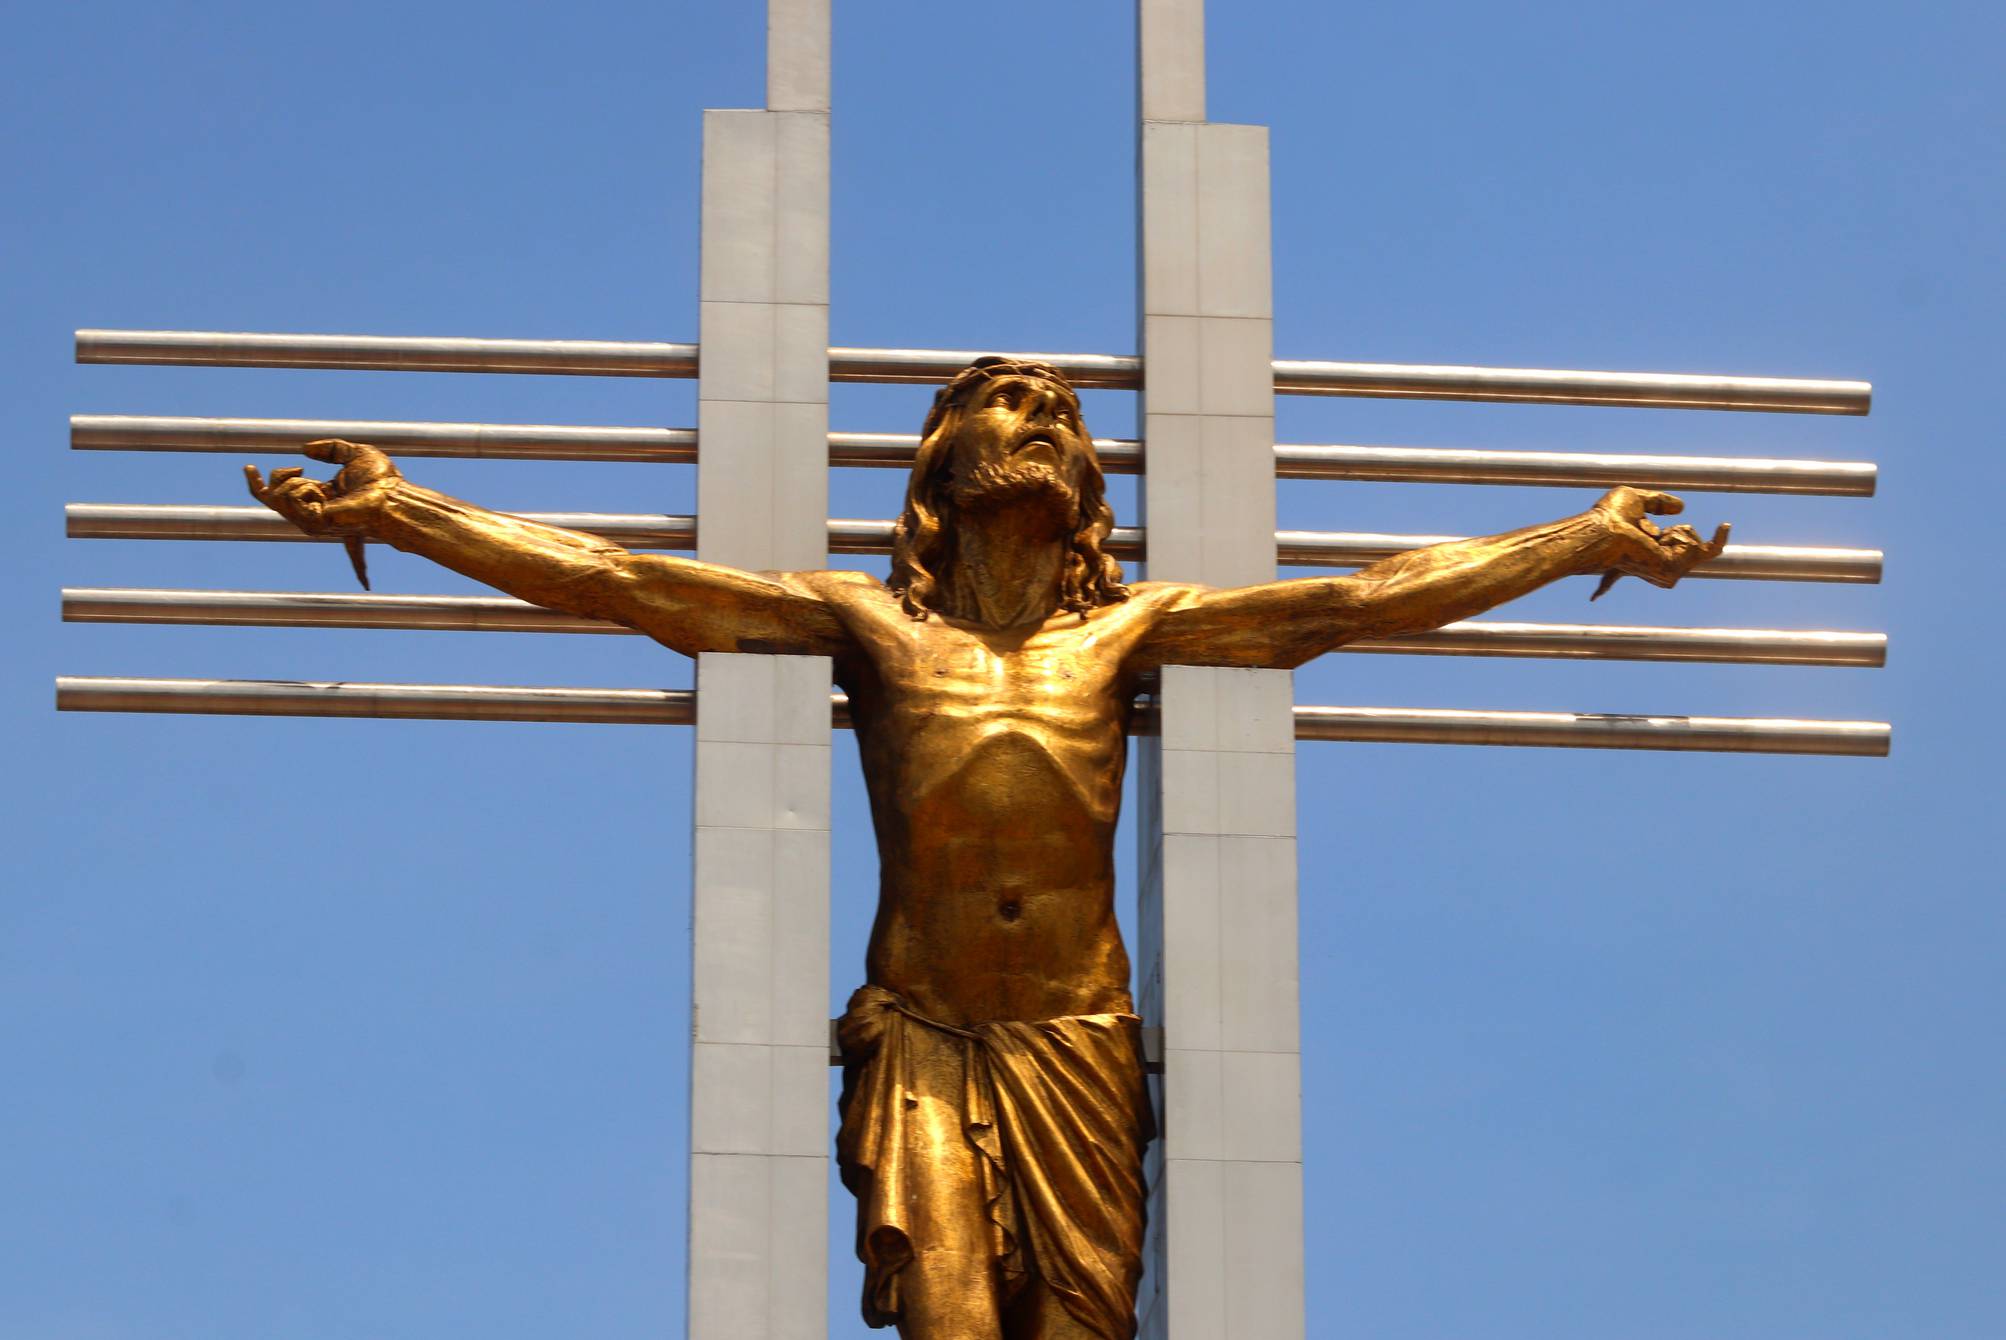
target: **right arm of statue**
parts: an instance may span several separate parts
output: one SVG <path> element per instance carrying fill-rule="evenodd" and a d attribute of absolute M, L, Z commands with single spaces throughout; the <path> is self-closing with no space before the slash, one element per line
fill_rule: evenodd
<path fill-rule="evenodd" d="M 497 513 L 408 483 L 380 450 L 333 439 L 306 445 L 306 455 L 344 467 L 332 481 L 307 480 L 298 466 L 275 470 L 268 483 L 252 465 L 244 468 L 252 495 L 313 536 L 370 538 L 424 557 L 534 604 L 629 626 L 686 655 L 708 652 L 826 655 L 842 652 L 850 638 L 826 602 L 795 574 L 749 572 L 670 556 L 633 553 L 610 541 Z"/>

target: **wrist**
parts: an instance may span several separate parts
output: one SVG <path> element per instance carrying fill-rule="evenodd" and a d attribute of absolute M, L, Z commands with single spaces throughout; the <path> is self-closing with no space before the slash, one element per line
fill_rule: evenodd
<path fill-rule="evenodd" d="M 326 506 L 324 515 L 329 525 L 343 531 L 358 534 L 372 533 L 390 519 L 395 498 L 405 485 L 401 476 L 374 481 L 364 488 L 331 501 Z"/>
<path fill-rule="evenodd" d="M 1620 544 L 1620 535 L 1607 510 L 1598 506 L 1571 518 L 1567 524 L 1576 542 L 1574 568 L 1575 575 L 1589 575 L 1603 572 L 1609 568 Z"/>

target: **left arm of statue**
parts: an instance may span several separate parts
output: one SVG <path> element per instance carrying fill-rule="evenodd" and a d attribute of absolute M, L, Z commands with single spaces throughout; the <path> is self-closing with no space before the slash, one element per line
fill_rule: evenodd
<path fill-rule="evenodd" d="M 1724 549 L 1730 527 L 1722 525 L 1708 542 L 1688 526 L 1657 528 L 1646 514 L 1676 514 L 1684 505 L 1675 496 L 1650 490 L 1618 487 L 1578 516 L 1504 534 L 1437 545 L 1393 556 L 1348 576 L 1295 579 L 1226 590 L 1191 588 L 1156 617 L 1138 652 L 1143 669 L 1165 664 L 1292 668 L 1352 640 L 1427 631 L 1481 613 L 1565 576 L 1590 573 L 1631 574 L 1665 588 Z"/>

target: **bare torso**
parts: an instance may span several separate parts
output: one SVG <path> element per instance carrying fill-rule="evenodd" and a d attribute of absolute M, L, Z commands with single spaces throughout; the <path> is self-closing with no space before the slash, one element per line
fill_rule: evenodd
<path fill-rule="evenodd" d="M 1113 845 L 1135 686 L 1123 668 L 1147 622 L 1150 600 L 1136 599 L 1081 615 L 1064 613 L 1025 628 L 997 631 L 937 615 L 914 621 L 883 586 L 858 574 L 828 574 L 817 582 L 854 638 L 858 652 L 838 662 L 837 678 L 850 696 L 881 858 L 880 902 L 868 953 L 869 980 L 902 995 L 919 1011 L 956 1024 L 1130 1010 L 1129 965 L 1114 917 Z"/>

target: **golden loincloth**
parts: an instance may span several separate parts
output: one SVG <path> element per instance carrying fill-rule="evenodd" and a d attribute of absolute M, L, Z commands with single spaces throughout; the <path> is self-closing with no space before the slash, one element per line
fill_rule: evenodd
<path fill-rule="evenodd" d="M 1154 1125 L 1143 1076 L 1137 1016 L 1119 1013 L 986 1023 L 964 1030 L 919 1016 L 891 991 L 868 985 L 854 994 L 838 1029 L 845 1069 L 837 1152 L 843 1181 L 858 1198 L 857 1254 L 867 1268 L 862 1309 L 868 1325 L 889 1326 L 900 1314 L 900 1271 L 927 1242 L 928 1225 L 987 1215 L 964 1231 L 980 1233 L 1006 1304 L 1034 1278 L 1050 1288 L 1073 1318 L 1106 1340 L 1132 1340 L 1134 1296 L 1140 1278 L 1145 1195 L 1141 1157 Z M 951 1103 L 972 1159 L 936 1148 L 921 1103 Z"/>

